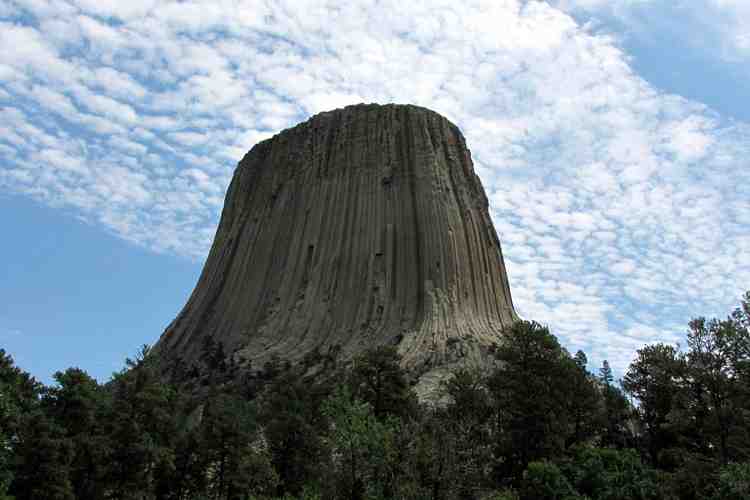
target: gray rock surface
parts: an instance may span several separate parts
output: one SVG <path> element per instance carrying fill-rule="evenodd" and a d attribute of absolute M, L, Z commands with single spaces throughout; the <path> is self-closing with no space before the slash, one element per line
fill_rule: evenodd
<path fill-rule="evenodd" d="M 237 361 L 258 368 L 274 354 L 294 362 L 315 349 L 325 352 L 336 345 L 346 360 L 372 345 L 395 344 L 403 357 L 403 365 L 424 381 L 421 393 L 428 392 L 448 369 L 458 364 L 480 364 L 490 346 L 501 341 L 501 329 L 516 319 L 499 242 L 488 212 L 488 202 L 459 128 L 434 111 L 409 105 L 357 105 L 319 114 L 254 146 L 239 163 L 229 188 L 219 226 L 198 284 L 186 305 L 159 340 L 155 350 L 167 358 L 179 357 L 189 363 L 201 355 L 204 336 L 214 336 Z"/>

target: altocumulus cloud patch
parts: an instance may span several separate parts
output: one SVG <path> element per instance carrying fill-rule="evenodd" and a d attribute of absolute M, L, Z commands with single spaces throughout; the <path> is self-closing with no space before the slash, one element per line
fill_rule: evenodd
<path fill-rule="evenodd" d="M 584 348 L 596 363 L 607 357 L 619 370 L 625 367 L 635 349 L 650 341 L 679 341 L 690 314 L 722 314 L 732 307 L 750 280 L 750 175 L 744 165 L 750 137 L 749 125 L 726 120 L 703 105 L 655 90 L 635 73 L 613 39 L 588 31 L 560 9 L 543 2 L 498 1 L 472 2 L 224 2 L 0 0 L 0 34 L 0 56 L 0 188 L 65 208 L 122 238 L 157 251 L 199 259 L 207 254 L 234 165 L 254 143 L 319 111 L 359 102 L 410 102 L 435 109 L 459 125 L 466 134 L 479 173 L 488 192 L 494 220 L 502 241 L 516 305 L 522 315 L 548 323 L 571 349 Z"/>

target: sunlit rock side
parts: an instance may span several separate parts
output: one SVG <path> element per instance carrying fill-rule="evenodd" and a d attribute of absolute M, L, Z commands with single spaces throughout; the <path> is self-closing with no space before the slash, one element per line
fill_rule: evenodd
<path fill-rule="evenodd" d="M 273 355 L 295 362 L 314 350 L 340 349 L 340 357 L 347 360 L 368 347 L 384 344 L 396 345 L 406 368 L 421 380 L 417 390 L 424 396 L 449 369 L 460 364 L 482 364 L 491 345 L 501 342 L 501 329 L 516 319 L 500 245 L 488 212 L 488 202 L 460 130 L 445 118 L 427 109 L 408 105 L 358 105 L 319 114 L 254 146 L 239 163 L 229 188 L 216 236 L 196 288 L 184 308 L 160 338 L 155 350 L 167 359 L 179 357 L 188 364 L 199 357 L 206 335 L 224 343 L 226 353 L 244 367 L 258 368 Z"/>

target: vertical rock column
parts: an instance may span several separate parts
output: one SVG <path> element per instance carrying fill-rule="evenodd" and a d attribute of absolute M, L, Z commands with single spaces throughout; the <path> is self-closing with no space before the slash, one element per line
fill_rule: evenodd
<path fill-rule="evenodd" d="M 156 347 L 160 355 L 190 362 L 198 358 L 206 335 L 224 343 L 226 352 L 257 367 L 274 354 L 294 362 L 315 349 L 339 348 L 347 358 L 369 347 L 384 344 L 397 345 L 406 368 L 424 376 L 454 364 L 480 362 L 486 348 L 501 341 L 501 329 L 516 319 L 500 245 L 488 212 L 488 201 L 476 174 L 464 139 L 457 127 L 435 112 L 410 105 L 358 105 L 320 114 L 253 147 L 240 162 L 232 180 L 214 242 L 197 285 L 186 305 L 162 336 Z"/>

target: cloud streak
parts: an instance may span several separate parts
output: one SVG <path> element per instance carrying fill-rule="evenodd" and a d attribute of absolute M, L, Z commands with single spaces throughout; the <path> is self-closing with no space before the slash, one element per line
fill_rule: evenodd
<path fill-rule="evenodd" d="M 208 250 L 234 164 L 254 143 L 317 112 L 357 102 L 409 102 L 433 108 L 462 127 L 489 197 L 493 218 L 501 238 L 517 307 L 523 315 L 547 322 L 571 349 L 584 348 L 596 363 L 607 357 L 621 370 L 643 342 L 679 340 L 690 314 L 724 314 L 750 282 L 750 243 L 747 216 L 750 211 L 750 175 L 744 165 L 750 137 L 749 125 L 724 119 L 701 104 L 658 91 L 636 75 L 615 40 L 584 28 L 562 10 L 543 2 L 477 1 L 459 7 L 453 2 L 241 2 L 101 2 L 52 0 L 6 1 L 0 1 L 0 46 L 16 48 L 0 55 L 0 189 L 25 194 L 54 206 L 61 206 L 120 237 L 151 249 L 201 259 Z"/>

